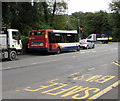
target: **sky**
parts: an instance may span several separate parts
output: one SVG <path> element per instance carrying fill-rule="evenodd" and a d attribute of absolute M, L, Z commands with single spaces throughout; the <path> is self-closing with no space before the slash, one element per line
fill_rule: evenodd
<path fill-rule="evenodd" d="M 109 5 L 110 2 L 111 4 L 112 0 L 68 0 L 68 14 L 70 15 L 72 13 L 81 11 L 85 13 L 86 12 L 94 12 L 102 10 L 105 11 L 110 12 Z"/>

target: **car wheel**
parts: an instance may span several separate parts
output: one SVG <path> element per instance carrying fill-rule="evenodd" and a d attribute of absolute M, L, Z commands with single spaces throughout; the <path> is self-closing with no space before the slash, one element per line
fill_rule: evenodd
<path fill-rule="evenodd" d="M 86 49 L 89 49 L 89 46 L 87 45 Z"/>

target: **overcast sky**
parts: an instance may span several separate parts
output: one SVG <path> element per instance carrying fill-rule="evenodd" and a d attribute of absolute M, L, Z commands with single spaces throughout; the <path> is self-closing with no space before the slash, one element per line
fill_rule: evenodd
<path fill-rule="evenodd" d="M 110 11 L 109 8 L 109 3 L 113 2 L 111 1 L 113 0 L 68 0 L 68 11 L 70 15 L 71 13 L 80 11 L 85 12 L 93 12 L 103 10 L 109 12 Z"/>

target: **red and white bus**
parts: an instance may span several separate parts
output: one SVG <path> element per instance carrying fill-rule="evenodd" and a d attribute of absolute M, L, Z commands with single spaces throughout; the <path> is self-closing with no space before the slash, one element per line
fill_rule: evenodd
<path fill-rule="evenodd" d="M 79 34 L 77 34 L 77 31 L 73 31 L 57 30 L 52 30 L 38 29 L 40 30 L 35 30 L 29 31 L 28 42 L 28 46 L 29 50 L 34 51 L 50 52 L 55 52 L 59 53 L 65 51 L 71 51 L 75 50 L 79 51 L 80 49 L 79 38 Z"/>

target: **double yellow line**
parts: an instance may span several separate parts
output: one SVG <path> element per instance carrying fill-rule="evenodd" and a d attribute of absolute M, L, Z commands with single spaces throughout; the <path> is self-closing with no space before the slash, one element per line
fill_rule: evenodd
<path fill-rule="evenodd" d="M 118 66 L 120 66 L 120 64 L 118 62 L 114 62 L 112 63 Z"/>

